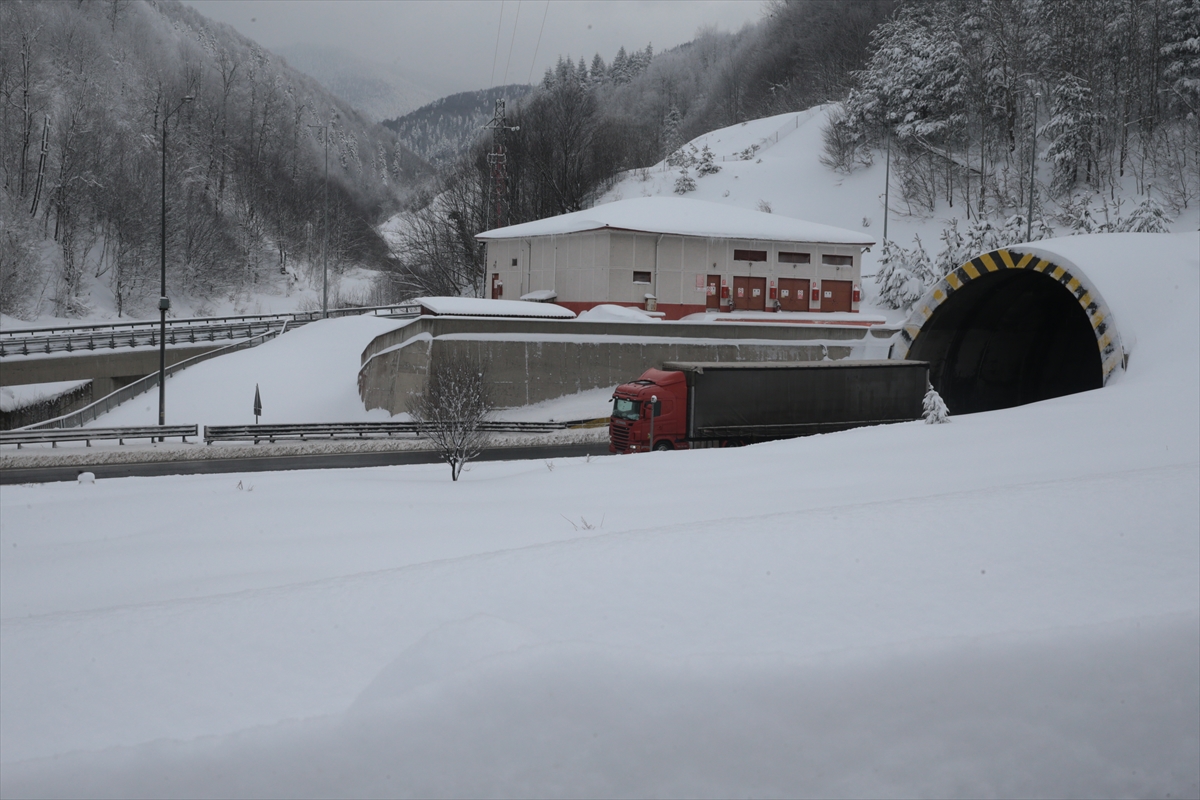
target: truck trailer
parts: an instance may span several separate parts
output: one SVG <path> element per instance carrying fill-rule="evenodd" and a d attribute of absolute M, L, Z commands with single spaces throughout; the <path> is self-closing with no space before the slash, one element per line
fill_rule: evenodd
<path fill-rule="evenodd" d="M 611 453 L 738 445 L 920 419 L 928 380 L 928 362 L 883 360 L 841 360 L 813 362 L 740 362 L 718 363 L 666 362 L 661 369 L 648 369 L 638 380 L 618 386 L 613 395 L 613 409 L 609 425 Z"/>

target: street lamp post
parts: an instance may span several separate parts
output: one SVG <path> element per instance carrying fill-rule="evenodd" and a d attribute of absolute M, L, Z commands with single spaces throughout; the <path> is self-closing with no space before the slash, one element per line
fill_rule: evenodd
<path fill-rule="evenodd" d="M 161 145 L 162 149 L 161 172 L 160 246 L 161 259 L 161 277 L 159 305 L 160 315 L 160 334 L 159 399 L 158 424 L 161 426 L 165 425 L 165 386 L 166 316 L 170 305 L 166 291 L 166 165 L 168 120 L 184 105 L 194 100 L 193 96 L 189 95 L 181 98 L 178 104 L 163 116 Z"/>

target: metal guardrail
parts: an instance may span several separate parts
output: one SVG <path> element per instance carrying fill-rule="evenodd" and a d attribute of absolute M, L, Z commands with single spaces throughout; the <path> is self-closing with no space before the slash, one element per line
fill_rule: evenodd
<path fill-rule="evenodd" d="M 87 446 L 91 447 L 91 440 L 118 440 L 119 444 L 124 444 L 124 439 L 159 439 L 180 437 L 185 443 L 188 437 L 198 437 L 198 425 L 159 426 L 139 426 L 100 428 L 85 428 L 0 431 L 0 445 L 9 444 L 16 444 L 19 450 L 24 444 L 51 443 L 52 447 L 57 447 L 58 442 L 85 441 Z"/>
<path fill-rule="evenodd" d="M 389 438 L 400 435 L 421 437 L 421 426 L 414 422 L 386 422 L 281 424 L 269 425 L 204 426 L 204 439 L 207 445 L 217 441 L 252 441 L 256 444 L 262 441 L 273 442 L 278 439 L 319 440 L 334 440 L 378 438 Z M 574 428 L 594 427 L 600 423 L 607 424 L 607 418 L 596 420 L 580 420 L 561 422 L 520 422 L 490 421 L 482 424 L 481 429 L 488 432 L 519 432 L 534 433 L 549 432 Z"/>
<path fill-rule="evenodd" d="M 154 372 L 123 387 L 90 404 L 68 414 L 21 428 L 21 431 L 80 427 L 128 400 L 158 385 L 158 373 Z M 168 377 L 183 369 L 211 358 L 256 346 L 285 332 L 289 321 L 285 319 L 277 330 L 270 330 L 228 346 L 207 352 L 179 362 L 166 368 L 165 372 Z"/>
<path fill-rule="evenodd" d="M 0 357 L 144 346 L 158 346 L 162 323 L 153 321 L 139 321 L 75 326 L 8 330 L 0 331 Z M 322 319 L 321 311 L 283 314 L 243 315 L 181 319 L 168 321 L 166 335 L 168 344 L 201 343 L 255 336 L 283 322 L 289 322 L 293 327 Z M 387 317 L 413 317 L 420 314 L 420 306 L 412 303 L 392 306 L 337 309 L 329 310 L 330 318 L 365 314 Z"/>

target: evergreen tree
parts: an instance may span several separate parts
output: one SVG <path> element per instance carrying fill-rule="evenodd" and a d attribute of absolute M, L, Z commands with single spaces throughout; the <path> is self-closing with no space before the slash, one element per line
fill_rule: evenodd
<path fill-rule="evenodd" d="M 1166 233 L 1170 230 L 1169 225 L 1173 221 L 1153 198 L 1148 193 L 1129 216 L 1121 220 L 1116 227 L 1116 231 L 1127 232 L 1150 233 Z"/>
<path fill-rule="evenodd" d="M 697 164 L 697 171 L 698 175 L 703 176 L 718 173 L 722 167 L 714 163 L 715 156 L 706 143 L 700 154 Z"/>
<path fill-rule="evenodd" d="M 672 104 L 664 118 L 661 137 L 663 144 L 663 153 L 673 156 L 679 149 L 682 143 L 681 127 L 682 123 L 682 118 L 676 105 Z M 673 167 L 679 164 L 672 164 Z"/>
<path fill-rule="evenodd" d="M 937 424 L 946 423 L 950 421 L 948 409 L 938 392 L 930 385 L 923 399 L 923 418 L 927 424 Z"/>
<path fill-rule="evenodd" d="M 687 166 L 681 169 L 679 177 L 675 180 L 674 191 L 677 194 L 682 195 L 695 190 L 697 187 L 695 180 L 690 176 Z"/>

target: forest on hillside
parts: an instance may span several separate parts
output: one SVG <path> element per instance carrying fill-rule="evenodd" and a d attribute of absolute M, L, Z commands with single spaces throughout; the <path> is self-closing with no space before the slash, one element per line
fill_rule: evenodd
<path fill-rule="evenodd" d="M 889 149 L 897 195 L 916 214 L 946 202 L 977 223 L 971 231 L 953 232 L 949 255 L 1007 232 L 1023 238 L 1028 214 L 1031 157 L 1039 166 L 1033 213 L 1043 235 L 1051 229 L 1046 217 L 1052 204 L 1056 224 L 1078 231 L 1161 228 L 1170 213 L 1193 206 L 1200 197 L 1200 3 L 1190 0 L 879 0 L 851 3 L 826 0 L 775 0 L 759 23 L 732 34 L 703 30 L 694 41 L 669 51 L 622 50 L 611 60 L 562 57 L 533 94 L 509 112 L 510 131 L 503 136 L 508 180 L 503 196 L 493 197 L 489 153 L 497 143 L 484 137 L 415 204 L 398 256 L 407 266 L 401 286 L 442 293 L 475 292 L 481 284 L 484 264 L 473 235 L 481 230 L 586 208 L 626 170 L 645 167 L 675 154 L 672 164 L 703 168 L 681 145 L 702 133 L 750 119 L 836 101 L 840 109 L 826 133 L 825 162 L 833 169 L 852 171 Z M 1130 192 L 1144 198 L 1136 209 L 1120 208 Z M 891 251 L 901 262 L 908 254 L 896 244 Z M 676 190 L 687 192 L 686 173 Z"/>
<path fill-rule="evenodd" d="M 693 41 L 667 51 L 622 48 L 608 61 L 600 54 L 578 59 L 564 53 L 531 96 L 508 108 L 507 126 L 518 129 L 500 133 L 506 164 L 506 193 L 493 198 L 489 153 L 497 143 L 485 135 L 417 199 L 407 217 L 406 233 L 396 252 L 405 269 L 395 280 L 395 292 L 475 293 L 482 284 L 483 254 L 473 237 L 479 231 L 587 208 L 625 170 L 648 166 L 668 156 L 691 138 L 723 126 L 840 99 L 851 88 L 855 71 L 866 64 L 872 31 L 896 10 L 896 0 L 865 0 L 849 3 L 820 0 L 782 0 L 768 4 L 762 21 L 734 33 L 705 29 Z"/>
<path fill-rule="evenodd" d="M 87 315 L 85 285 L 103 286 L 120 316 L 145 315 L 157 307 L 160 265 L 160 213 L 164 151 L 168 216 L 166 258 L 169 295 L 205 299 L 255 287 L 272 271 L 321 268 L 325 151 L 329 154 L 329 261 L 332 271 L 354 264 L 382 267 L 392 258 L 375 227 L 430 169 L 383 128 L 367 121 L 312 80 L 229 28 L 212 22 L 175 0 L 82 0 L 70 3 L 4 0 L 0 12 L 0 312 L 15 316 L 49 313 L 62 317 Z"/>

